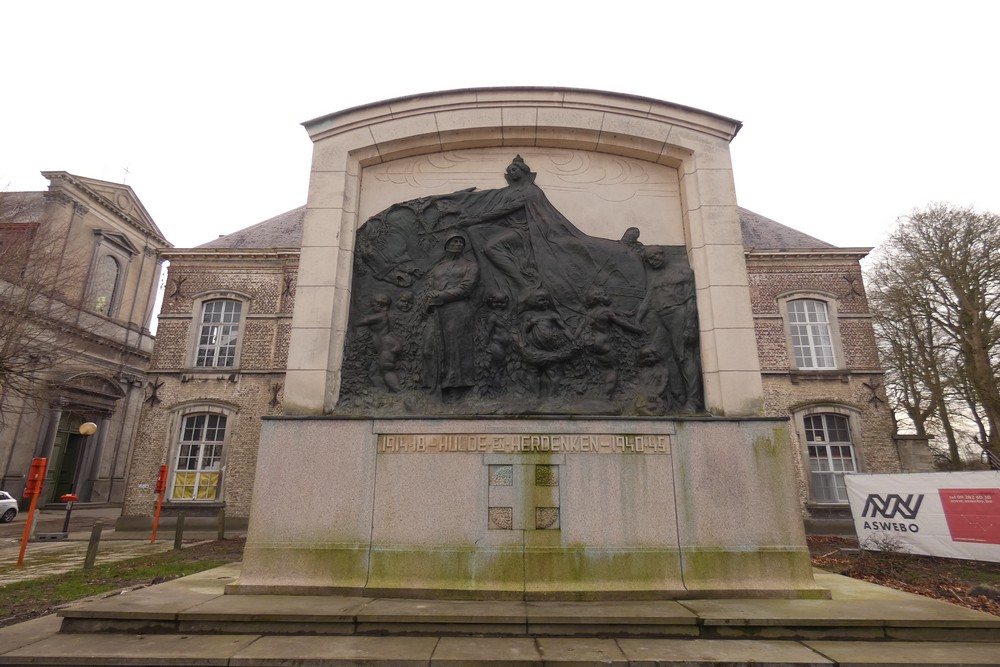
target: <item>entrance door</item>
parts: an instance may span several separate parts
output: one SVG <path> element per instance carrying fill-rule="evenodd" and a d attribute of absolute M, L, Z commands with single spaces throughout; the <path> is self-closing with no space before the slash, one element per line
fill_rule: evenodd
<path fill-rule="evenodd" d="M 57 503 L 62 495 L 73 492 L 73 485 L 76 477 L 78 465 L 86 437 L 78 434 L 73 434 L 68 437 L 59 468 L 52 501 Z"/>
<path fill-rule="evenodd" d="M 60 420 L 49 463 L 46 488 L 47 492 L 40 500 L 50 503 L 58 503 L 61 495 L 71 492 L 86 441 L 86 437 L 79 434 L 79 427 L 85 420 L 83 416 L 72 412 L 64 412 Z"/>

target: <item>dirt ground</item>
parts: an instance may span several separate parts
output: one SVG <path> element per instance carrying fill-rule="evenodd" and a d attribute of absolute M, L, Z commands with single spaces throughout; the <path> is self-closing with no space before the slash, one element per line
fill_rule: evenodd
<path fill-rule="evenodd" d="M 936 599 L 1000 616 L 1000 563 L 985 562 L 912 555 L 896 552 L 860 551 L 857 539 L 838 537 L 809 537 L 808 542 L 814 566 L 832 572 Z"/>

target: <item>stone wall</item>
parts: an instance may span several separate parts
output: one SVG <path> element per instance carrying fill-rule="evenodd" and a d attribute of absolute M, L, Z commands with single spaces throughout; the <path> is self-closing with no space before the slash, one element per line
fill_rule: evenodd
<path fill-rule="evenodd" d="M 0 399 L 5 427 L 0 429 L 0 486 L 20 498 L 33 457 L 49 459 L 41 503 L 58 502 L 61 495 L 72 488 L 82 502 L 122 502 L 131 444 L 135 438 L 153 340 L 148 328 L 160 271 L 159 251 L 169 245 L 130 187 L 60 172 L 42 172 L 51 184 L 46 192 L 0 193 L 0 225 L 26 239 L 22 228 L 34 228 L 34 245 L 6 261 L 30 270 L 5 273 L 0 280 L 0 299 L 26 288 L 39 290 L 18 318 L 41 326 L 21 343 L 24 347 L 38 347 L 43 362 L 36 369 L 38 376 L 27 400 L 9 393 Z M 82 439 L 74 429 L 87 420 L 99 426 L 96 434 Z M 19 285 L 4 282 L 13 278 Z"/>

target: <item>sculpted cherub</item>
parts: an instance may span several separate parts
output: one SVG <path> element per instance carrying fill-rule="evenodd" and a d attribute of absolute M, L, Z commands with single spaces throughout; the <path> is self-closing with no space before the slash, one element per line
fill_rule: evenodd
<path fill-rule="evenodd" d="M 611 307 L 612 301 L 603 288 L 596 288 L 587 293 L 585 302 L 588 310 L 576 333 L 576 337 L 603 370 L 603 392 L 608 399 L 613 395 L 618 383 L 617 356 L 612 348 L 611 331 L 613 325 L 635 334 L 644 334 L 642 328 L 615 312 Z"/>
<path fill-rule="evenodd" d="M 371 332 L 372 343 L 376 353 L 376 358 L 372 363 L 369 373 L 376 385 L 380 379 L 391 393 L 400 391 L 400 385 L 396 370 L 397 360 L 403 349 L 401 341 L 392 333 L 389 315 L 389 308 L 391 304 L 391 298 L 386 294 L 379 293 L 373 296 L 370 303 L 371 312 L 357 323 L 359 328 L 366 328 Z"/>

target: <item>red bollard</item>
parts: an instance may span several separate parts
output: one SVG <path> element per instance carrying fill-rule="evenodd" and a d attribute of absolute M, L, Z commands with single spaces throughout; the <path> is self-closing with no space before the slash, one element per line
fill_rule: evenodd
<path fill-rule="evenodd" d="M 26 547 L 30 534 L 31 528 L 38 499 L 42 491 L 48 462 L 47 458 L 33 458 L 24 493 L 24 498 L 31 498 L 28 515 L 26 521 L 17 563 L 17 567 L 23 566 Z"/>
<path fill-rule="evenodd" d="M 69 529 L 70 519 L 74 502 L 78 501 L 78 496 L 71 493 L 60 495 L 60 501 L 67 504 L 67 510 L 62 531 L 64 533 L 68 533 Z"/>

